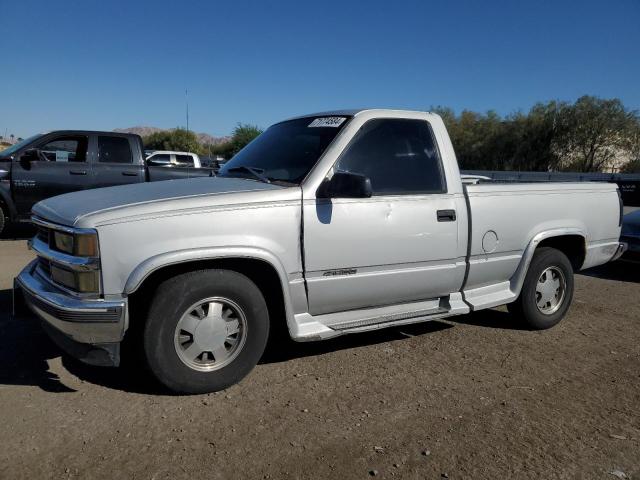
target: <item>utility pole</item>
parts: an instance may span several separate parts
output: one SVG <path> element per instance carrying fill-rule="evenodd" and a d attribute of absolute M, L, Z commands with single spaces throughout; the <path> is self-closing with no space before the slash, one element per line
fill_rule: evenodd
<path fill-rule="evenodd" d="M 189 131 L 189 112 L 188 95 L 188 91 L 189 90 L 185 89 L 185 93 L 186 111 L 186 130 Z"/>

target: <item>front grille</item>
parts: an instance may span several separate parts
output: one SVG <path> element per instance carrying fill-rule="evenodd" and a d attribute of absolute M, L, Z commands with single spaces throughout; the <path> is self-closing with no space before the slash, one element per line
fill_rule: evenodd
<path fill-rule="evenodd" d="M 48 245 L 49 245 L 50 231 L 50 230 L 44 227 L 38 225 L 37 230 L 36 237 Z"/>
<path fill-rule="evenodd" d="M 47 260 L 39 256 L 38 261 L 38 267 L 41 273 L 45 276 L 50 279 L 51 277 L 51 271 L 50 262 Z"/>

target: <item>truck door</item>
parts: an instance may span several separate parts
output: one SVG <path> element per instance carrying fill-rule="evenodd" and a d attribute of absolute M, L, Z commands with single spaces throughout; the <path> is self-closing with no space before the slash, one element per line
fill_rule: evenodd
<path fill-rule="evenodd" d="M 458 259 L 458 227 L 455 195 L 448 195 L 440 156 L 431 127 L 426 120 L 386 118 L 370 120 L 363 125 L 334 165 L 334 171 L 346 171 L 366 175 L 371 181 L 373 194 L 371 198 L 341 198 L 305 200 L 303 207 L 305 268 L 310 314 L 317 314 L 439 298 L 457 290 L 461 284 L 463 269 L 456 266 L 457 262 L 464 265 L 464 258 Z"/>
<path fill-rule="evenodd" d="M 12 179 L 15 202 L 19 215 L 24 216 L 29 214 L 33 205 L 39 201 L 50 197 L 74 191 L 90 188 L 91 164 L 87 162 L 88 142 L 88 136 L 63 134 L 44 138 L 41 142 L 15 159 L 12 174 Z"/>
<path fill-rule="evenodd" d="M 143 164 L 143 160 L 134 161 L 135 158 L 133 152 L 138 152 L 132 137 L 122 136 L 98 135 L 95 140 L 96 146 L 97 158 L 95 158 L 94 168 L 93 183 L 95 187 L 105 187 L 140 182 L 144 182 L 145 168 Z"/>

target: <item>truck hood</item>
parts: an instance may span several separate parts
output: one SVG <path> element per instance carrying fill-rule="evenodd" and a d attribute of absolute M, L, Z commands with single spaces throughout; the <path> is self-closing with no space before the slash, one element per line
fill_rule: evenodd
<path fill-rule="evenodd" d="M 300 187 L 284 187 L 241 178 L 205 177 L 180 180 L 171 180 L 94 189 L 70 193 L 50 198 L 36 204 L 33 208 L 34 214 L 55 223 L 70 226 L 89 228 L 107 224 L 118 223 L 156 216 L 186 213 L 192 210 L 200 210 L 218 207 L 300 199 Z"/>

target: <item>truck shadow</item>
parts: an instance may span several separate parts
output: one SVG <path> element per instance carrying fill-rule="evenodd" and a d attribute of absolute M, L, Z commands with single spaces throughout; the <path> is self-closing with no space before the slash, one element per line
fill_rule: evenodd
<path fill-rule="evenodd" d="M 152 395 L 175 395 L 156 382 L 143 366 L 144 362 L 131 351 L 123 360 L 127 362 L 123 368 L 97 367 L 86 365 L 64 354 L 47 336 L 33 315 L 11 318 L 11 290 L 0 290 L 0 337 L 3 341 L 0 350 L 0 385 L 31 385 L 53 393 L 71 393 L 77 390 L 68 386 L 49 367 L 48 361 L 61 356 L 62 365 L 69 373 L 82 381 L 107 388 L 128 392 Z M 436 333 L 454 327 L 456 323 L 494 328 L 522 329 L 508 313 L 496 310 L 488 310 L 467 315 L 449 318 L 446 322 L 437 320 L 343 336 L 319 342 L 298 343 L 291 340 L 285 329 L 276 329 L 271 336 L 260 364 L 271 364 L 291 361 L 300 358 L 322 355 L 342 350 L 354 349 Z"/>
<path fill-rule="evenodd" d="M 342 350 L 374 345 L 438 332 L 454 326 L 440 321 L 433 321 L 413 324 L 342 336 L 322 341 L 312 342 L 296 342 L 292 340 L 284 329 L 278 329 L 270 338 L 262 358 L 259 363 L 264 364 L 278 363 L 311 356 L 316 356 Z"/>
<path fill-rule="evenodd" d="M 526 331 L 532 330 L 506 311 L 494 309 L 487 309 L 468 314 L 451 317 L 446 320 L 454 323 L 475 326 L 498 329 L 502 329 Z"/>
<path fill-rule="evenodd" d="M 0 290 L 0 336 L 2 343 L 0 350 L 0 385 L 30 385 L 37 386 L 48 392 L 74 392 L 75 390 L 64 385 L 56 374 L 50 371 L 47 360 L 55 358 L 61 355 L 59 351 L 42 330 L 37 320 L 32 317 L 11 318 L 12 291 L 10 289 Z"/>
<path fill-rule="evenodd" d="M 609 263 L 580 272 L 577 274 L 586 276 L 609 280 L 613 280 L 632 283 L 640 283 L 640 262 L 621 260 Z"/>
<path fill-rule="evenodd" d="M 0 346 L 0 385 L 36 386 L 47 392 L 56 393 L 70 393 L 78 391 L 66 385 L 60 377 L 50 369 L 48 361 L 61 357 L 62 366 L 71 374 L 84 381 L 109 388 L 132 392 L 148 394 L 157 394 L 168 393 L 150 377 L 138 364 L 133 368 L 113 368 L 88 366 L 64 354 L 46 334 L 42 328 L 38 319 L 30 313 L 23 313 L 12 319 L 12 289 L 0 290 L 0 338 L 3 342 Z"/>

